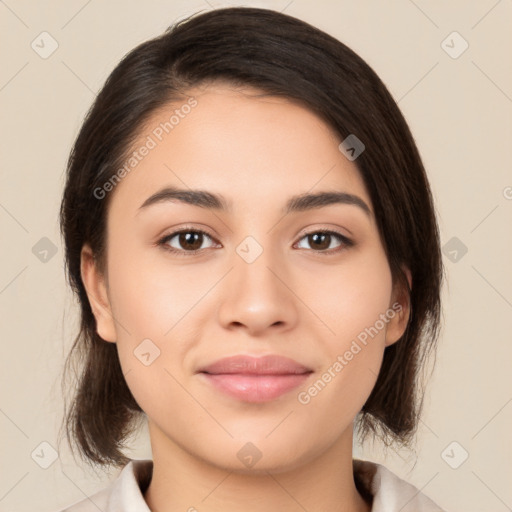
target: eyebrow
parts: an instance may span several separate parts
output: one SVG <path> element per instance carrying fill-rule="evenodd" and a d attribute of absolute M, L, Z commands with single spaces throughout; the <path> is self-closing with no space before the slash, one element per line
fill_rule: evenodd
<path fill-rule="evenodd" d="M 174 187 L 166 187 L 151 195 L 145 200 L 139 208 L 140 211 L 154 204 L 165 202 L 179 202 L 207 209 L 211 209 L 219 211 L 231 211 L 231 204 L 224 196 L 203 190 L 181 189 Z M 289 198 L 283 209 L 284 214 L 306 211 L 323 207 L 334 204 L 344 204 L 351 205 L 361 208 L 369 217 L 373 216 L 371 210 L 365 201 L 356 195 L 344 192 L 339 192 L 325 191 L 327 192 L 309 193 L 300 194 Z"/>

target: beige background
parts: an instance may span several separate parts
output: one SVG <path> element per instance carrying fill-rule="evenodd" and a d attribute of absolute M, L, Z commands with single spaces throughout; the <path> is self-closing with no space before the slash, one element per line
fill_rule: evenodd
<path fill-rule="evenodd" d="M 356 455 L 384 463 L 401 477 L 407 479 L 449 511 L 512 511 L 512 388 L 511 383 L 512 339 L 512 228 L 512 62 L 510 58 L 512 3 L 508 0 L 434 2 L 401 0 L 391 2 L 272 0 L 242 4 L 269 7 L 306 20 L 348 44 L 376 70 L 399 103 L 413 131 L 429 173 L 439 215 L 443 245 L 455 236 L 468 252 L 454 262 L 448 249 L 444 258 L 449 282 L 444 290 L 444 323 L 435 370 L 428 389 L 425 412 L 418 436 L 416 454 L 390 451 L 385 459 L 379 447 L 356 449 Z M 197 10 L 232 5 L 211 0 L 129 2 L 80 0 L 49 2 L 7 0 L 0 2 L 2 61 L 0 69 L 0 104 L 2 110 L 0 216 L 1 237 L 0 298 L 2 343 L 0 413 L 1 438 L 0 511 L 54 511 L 101 488 L 114 476 L 79 467 L 62 443 L 57 460 L 45 470 L 39 465 L 51 462 L 52 447 L 58 451 L 57 432 L 61 418 L 60 372 L 75 331 L 77 309 L 64 281 L 62 248 L 57 217 L 66 159 L 83 117 L 97 92 L 121 57 L 137 44 L 160 33 L 174 21 Z M 30 45 L 45 30 L 59 43 L 56 51 L 44 60 Z M 134 442 L 134 458 L 151 457 L 144 434 Z M 470 46 L 457 59 L 450 56 L 462 49 L 463 40 L 453 35 L 441 43 L 455 30 Z M 41 252 L 44 236 L 55 246 L 56 254 Z M 466 450 L 470 457 L 456 469 L 449 466 L 459 462 Z"/>

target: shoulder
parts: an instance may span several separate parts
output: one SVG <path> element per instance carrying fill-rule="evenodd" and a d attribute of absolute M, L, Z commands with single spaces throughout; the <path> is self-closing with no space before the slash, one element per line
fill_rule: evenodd
<path fill-rule="evenodd" d="M 153 462 L 150 460 L 132 460 L 122 469 L 120 473 L 108 486 L 96 493 L 90 496 L 72 504 L 58 512 L 98 512 L 99 509 L 103 512 L 122 512 L 129 510 L 132 512 L 151 512 L 144 499 L 143 494 L 151 479 Z"/>
<path fill-rule="evenodd" d="M 353 459 L 354 474 L 367 489 L 373 498 L 373 502 L 371 512 L 393 512 L 399 510 L 402 512 L 444 512 L 440 507 L 414 486 L 399 477 L 384 466 L 373 462 L 356 459 Z"/>

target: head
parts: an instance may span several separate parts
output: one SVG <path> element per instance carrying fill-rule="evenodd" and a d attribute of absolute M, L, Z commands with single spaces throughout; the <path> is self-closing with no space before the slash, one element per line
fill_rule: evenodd
<path fill-rule="evenodd" d="M 409 443 L 417 425 L 422 396 L 421 375 L 426 357 L 435 345 L 439 327 L 442 268 L 438 229 L 428 180 L 412 135 L 394 100 L 373 70 L 347 46 L 304 22 L 278 12 L 253 8 L 228 8 L 193 16 L 128 53 L 112 72 L 87 115 L 69 159 L 60 215 L 68 277 L 81 305 L 81 325 L 67 363 L 79 358 L 81 365 L 77 388 L 66 414 L 65 428 L 84 456 L 93 463 L 121 465 L 129 461 L 122 451 L 126 440 L 146 415 L 153 433 L 224 467 L 234 464 L 237 449 L 249 440 L 267 454 L 268 468 L 282 468 L 318 454 L 355 423 L 362 440 L 372 432 L 388 442 Z M 262 404 L 238 401 L 205 385 L 199 370 L 216 359 L 235 354 L 263 355 L 272 353 L 289 357 L 308 367 L 313 377 L 302 386 Z M 269 431 L 292 410 L 294 414 L 270 437 Z M 310 441 L 302 441 L 304 430 L 312 433 Z"/>

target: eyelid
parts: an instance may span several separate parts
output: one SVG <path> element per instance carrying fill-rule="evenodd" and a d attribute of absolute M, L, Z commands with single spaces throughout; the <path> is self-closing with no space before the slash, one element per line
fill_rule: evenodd
<path fill-rule="evenodd" d="M 336 229 L 330 228 L 317 228 L 312 230 L 302 231 L 298 236 L 298 241 L 294 245 L 294 246 L 308 236 L 314 234 L 327 234 L 336 237 L 341 241 L 340 246 L 330 249 L 317 251 L 310 249 L 307 251 L 313 254 L 324 255 L 328 255 L 337 254 L 355 245 L 355 243 L 353 240 Z"/>
<path fill-rule="evenodd" d="M 335 227 L 331 225 L 326 224 L 318 226 L 311 227 L 309 226 L 300 230 L 296 237 L 302 238 L 307 235 L 311 234 L 324 232 L 325 233 L 334 233 L 347 240 L 352 241 L 350 237 L 352 235 L 346 235 L 340 231 L 340 227 Z M 349 231 L 348 228 L 344 230 Z"/>
<path fill-rule="evenodd" d="M 214 243 L 222 245 L 206 228 L 199 228 L 189 225 L 185 225 L 172 231 L 169 233 L 160 237 L 156 243 L 157 246 L 163 246 L 164 250 L 182 256 L 191 256 L 202 252 L 206 249 L 199 249 L 188 251 L 177 249 L 169 246 L 167 242 L 171 239 L 180 234 L 190 232 L 199 233 L 205 235 L 211 239 Z M 340 252 L 355 245 L 355 242 L 350 238 L 342 233 L 337 229 L 330 227 L 319 227 L 315 228 L 305 228 L 296 235 L 298 239 L 294 246 L 307 236 L 320 233 L 332 235 L 339 238 L 342 246 L 331 249 L 315 251 L 314 249 L 308 249 L 309 252 L 327 255 L 331 254 L 335 254 Z"/>

